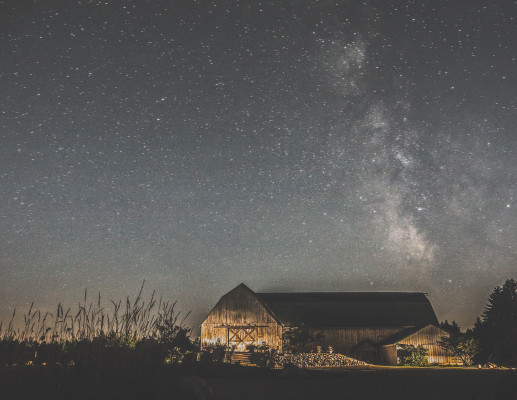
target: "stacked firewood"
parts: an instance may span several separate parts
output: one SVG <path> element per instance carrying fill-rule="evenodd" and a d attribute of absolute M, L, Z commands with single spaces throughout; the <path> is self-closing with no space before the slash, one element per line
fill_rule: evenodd
<path fill-rule="evenodd" d="M 299 368 L 326 367 L 338 367 L 361 366 L 367 366 L 368 364 L 362 361 L 351 358 L 341 354 L 325 353 L 305 353 L 291 354 L 285 353 L 287 354 L 278 354 L 274 356 L 274 362 L 279 367 L 283 367 L 287 365 L 292 365 Z"/>

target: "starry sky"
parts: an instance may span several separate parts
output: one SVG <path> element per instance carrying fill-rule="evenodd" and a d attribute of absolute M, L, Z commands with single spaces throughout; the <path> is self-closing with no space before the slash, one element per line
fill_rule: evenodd
<path fill-rule="evenodd" d="M 27 1 L 2 0 L 0 8 L 0 319 L 7 321 L 15 308 L 22 314 L 33 300 L 40 309 L 54 309 L 58 302 L 74 306 L 82 297 L 84 288 L 112 300 L 136 295 L 144 279 L 146 289 L 178 302 L 178 311 L 191 312 L 187 323 L 196 329 L 221 295 L 243 281 L 255 291 L 422 291 L 428 293 L 439 319 L 455 320 L 467 328 L 482 311 L 489 292 L 517 271 L 517 1 L 427 1 L 227 0 Z"/>

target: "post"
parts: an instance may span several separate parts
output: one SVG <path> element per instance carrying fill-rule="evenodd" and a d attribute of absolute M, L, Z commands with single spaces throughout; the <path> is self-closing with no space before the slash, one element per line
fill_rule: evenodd
<path fill-rule="evenodd" d="M 227 326 L 227 348 L 229 352 L 230 349 L 229 344 L 230 328 L 231 327 Z"/>

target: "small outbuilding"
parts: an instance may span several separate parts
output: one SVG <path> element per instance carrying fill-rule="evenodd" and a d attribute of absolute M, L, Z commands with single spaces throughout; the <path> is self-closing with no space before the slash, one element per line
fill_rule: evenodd
<path fill-rule="evenodd" d="M 398 363 L 398 351 L 405 345 L 422 345 L 429 350 L 429 362 L 443 364 L 456 364 L 457 360 L 453 355 L 441 349 L 437 343 L 440 338 L 449 334 L 438 327 L 438 321 L 430 302 L 424 293 L 402 292 L 317 292 L 295 293 L 255 293 L 242 283 L 222 297 L 201 324 L 201 343 L 202 349 L 219 343 L 236 352 L 244 352 L 248 345 L 266 345 L 281 352 L 283 343 L 283 333 L 295 327 L 305 326 L 318 341 L 313 346 L 319 346 L 325 351 L 330 345 L 335 352 L 373 363 L 394 365 Z"/>
<path fill-rule="evenodd" d="M 422 346 L 427 349 L 429 364 L 454 365 L 462 364 L 462 361 L 456 356 L 439 346 L 438 341 L 445 336 L 449 336 L 449 333 L 435 325 L 427 325 L 423 327 L 410 328 L 398 334 L 386 341 L 386 344 L 380 346 L 380 354 L 385 363 L 391 365 L 395 365 L 399 363 L 399 353 L 405 349 L 408 345 L 418 346 Z"/>

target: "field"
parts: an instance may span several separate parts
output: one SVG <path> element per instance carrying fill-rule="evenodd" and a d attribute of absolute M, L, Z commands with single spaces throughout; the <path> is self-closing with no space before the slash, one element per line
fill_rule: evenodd
<path fill-rule="evenodd" d="M 7 400 L 13 399 L 124 399 L 196 399 L 193 394 L 198 388 L 181 388 L 182 376 L 199 376 L 206 382 L 213 392 L 212 399 L 238 400 L 333 399 L 416 399 L 515 400 L 517 396 L 517 371 L 475 369 L 391 368 L 353 369 L 329 371 L 281 370 L 274 371 L 250 367 L 224 366 L 191 369 L 166 367 L 155 370 L 129 370 L 125 371 L 101 370 L 94 371 L 63 367 L 35 367 L 14 367 L 0 369 L 0 398 Z"/>

